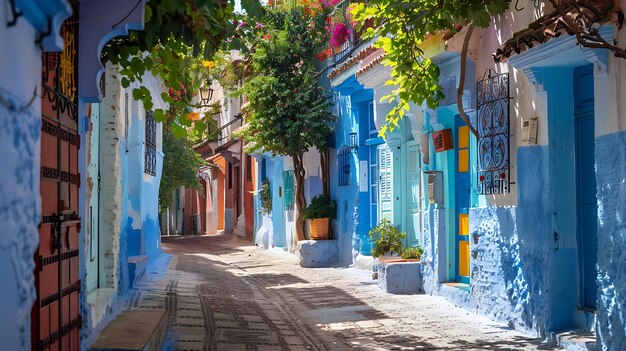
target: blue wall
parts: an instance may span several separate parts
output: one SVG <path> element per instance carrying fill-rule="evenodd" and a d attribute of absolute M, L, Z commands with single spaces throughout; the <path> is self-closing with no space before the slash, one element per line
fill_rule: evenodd
<path fill-rule="evenodd" d="M 123 173 L 126 184 L 123 188 L 128 195 L 122 198 L 129 199 L 125 201 L 124 216 L 126 220 L 125 224 L 128 246 L 128 256 L 145 255 L 152 259 L 156 257 L 161 253 L 160 240 L 160 232 L 158 222 L 158 197 L 160 181 L 162 173 L 163 155 L 161 151 L 157 150 L 157 163 L 156 176 L 151 176 L 144 172 L 144 158 L 145 146 L 143 141 L 145 132 L 145 120 L 132 113 L 128 144 L 122 155 L 123 160 L 125 159 L 126 168 Z"/>
<path fill-rule="evenodd" d="M 518 207 L 497 207 L 475 208 L 470 209 L 471 291 L 473 302 L 480 310 L 494 318 L 507 321 L 511 326 L 540 334 L 544 334 L 551 320 L 560 316 L 551 316 L 552 312 L 550 297 L 554 295 L 550 282 L 555 278 L 552 265 L 554 244 L 551 240 L 552 226 L 552 204 L 549 199 L 548 183 L 540 180 L 548 179 L 549 171 L 548 146 L 535 146 L 533 147 L 519 147 L 517 153 L 519 198 Z"/>
<path fill-rule="evenodd" d="M 334 89 L 338 92 L 335 102 L 339 115 L 335 124 L 334 133 L 335 137 L 334 144 L 336 148 L 331 150 L 330 185 L 331 197 L 338 202 L 337 220 L 333 223 L 333 232 L 338 241 L 339 253 L 339 263 L 343 265 L 352 264 L 355 256 L 359 254 L 366 256 L 371 256 L 371 246 L 368 235 L 370 227 L 369 218 L 370 193 L 359 191 L 359 160 L 367 160 L 369 156 L 369 147 L 363 145 L 368 136 L 369 132 L 366 122 L 368 103 L 373 97 L 373 91 L 364 89 L 353 75 Z M 349 157 L 350 169 L 350 179 L 348 185 L 338 186 L 339 167 L 337 153 L 349 146 L 349 133 L 358 133 L 359 145 L 358 153 L 351 152 Z"/>
<path fill-rule="evenodd" d="M 626 132 L 622 131 L 597 138 L 595 146 L 596 166 L 596 181 L 598 185 L 598 280 L 597 331 L 600 343 L 605 350 L 622 350 L 626 342 L 626 273 L 626 231 Z"/>

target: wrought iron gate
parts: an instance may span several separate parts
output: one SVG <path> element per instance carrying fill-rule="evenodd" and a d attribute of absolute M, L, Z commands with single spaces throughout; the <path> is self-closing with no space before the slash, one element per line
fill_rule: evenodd
<path fill-rule="evenodd" d="M 80 145 L 80 136 L 78 132 L 77 79 L 77 50 L 78 38 L 77 17 L 72 17 L 63 24 L 62 33 L 65 47 L 63 53 L 43 53 L 42 82 L 41 90 L 42 100 L 41 171 L 40 192 L 42 200 L 42 217 L 39 232 L 39 246 L 35 254 L 35 278 L 37 297 L 32 313 L 32 350 L 80 350 L 80 295 L 81 283 L 79 275 L 79 253 L 78 249 L 80 225 L 78 201 L 80 178 L 78 167 L 78 152 Z"/>

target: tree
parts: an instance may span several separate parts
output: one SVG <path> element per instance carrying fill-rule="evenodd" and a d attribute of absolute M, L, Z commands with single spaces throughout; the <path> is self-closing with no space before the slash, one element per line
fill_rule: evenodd
<path fill-rule="evenodd" d="M 425 101 L 429 107 L 434 108 L 444 96 L 439 85 L 439 69 L 424 53 L 420 46 L 429 34 L 434 34 L 444 31 L 456 31 L 458 25 L 468 25 L 469 29 L 465 39 L 462 66 L 462 76 L 465 71 L 465 58 L 470 35 L 474 26 L 486 27 L 490 22 L 492 16 L 503 13 L 509 6 L 510 0 L 469 0 L 455 1 L 433 0 L 370 0 L 366 3 L 355 4 L 351 12 L 356 23 L 363 23 L 367 20 L 374 20 L 377 26 L 366 30 L 363 36 L 367 39 L 378 37 L 375 46 L 385 49 L 386 55 L 383 63 L 392 67 L 392 77 L 386 84 L 397 86 L 391 95 L 383 97 L 382 100 L 393 102 L 398 96 L 400 101 L 386 116 L 386 124 L 381 130 L 381 135 L 394 129 L 408 108 L 410 102 L 421 104 Z M 460 113 L 466 124 L 474 131 L 462 109 L 462 104 L 458 103 Z M 456 94 L 459 101 L 463 90 L 463 79 Z"/>
<path fill-rule="evenodd" d="M 231 21 L 235 18 L 234 9 L 235 0 L 153 0 L 145 4 L 145 26 L 143 31 L 131 31 L 127 37 L 122 37 L 112 40 L 103 51 L 104 58 L 121 66 L 122 84 L 126 89 L 133 81 L 141 82 L 144 72 L 150 72 L 161 79 L 167 90 L 185 90 L 193 95 L 184 94 L 181 99 L 174 99 L 171 93 L 162 93 L 162 98 L 174 108 L 168 116 L 164 110 L 155 109 L 155 119 L 159 122 L 168 121 L 172 126 L 172 132 L 179 136 L 185 136 L 189 128 L 188 107 L 192 104 L 191 99 L 203 81 L 190 79 L 184 74 L 190 72 L 189 67 L 203 60 L 210 61 L 218 50 L 228 45 L 226 39 L 234 33 L 236 28 Z M 142 101 L 146 109 L 153 109 L 152 97 L 147 87 L 141 86 L 133 90 L 133 98 Z M 262 16 L 262 8 L 258 0 L 244 0 L 241 4 L 251 18 Z M 196 129 L 203 129 L 202 122 L 197 122 Z M 193 82 L 192 86 L 183 84 Z"/>
<path fill-rule="evenodd" d="M 328 104 L 322 87 L 315 77 L 314 57 L 327 46 L 328 34 L 324 28 L 325 20 L 329 12 L 328 8 L 320 6 L 313 11 L 293 3 L 289 7 L 281 6 L 269 11 L 263 22 L 264 31 L 250 38 L 250 52 L 251 74 L 240 92 L 246 94 L 250 103 L 249 112 L 245 118 L 246 126 L 236 135 L 250 142 L 247 152 L 268 152 L 276 155 L 289 156 L 293 159 L 296 189 L 295 198 L 296 209 L 295 226 L 298 240 L 305 240 L 304 221 L 301 212 L 306 206 L 304 186 L 305 171 L 303 161 L 303 154 L 313 147 L 319 150 L 325 150 L 330 128 L 329 124 L 335 118 L 328 110 Z"/>
<path fill-rule="evenodd" d="M 163 151 L 165 155 L 163 162 L 163 169 L 159 192 L 159 206 L 161 211 L 170 207 L 172 200 L 172 192 L 182 186 L 193 189 L 201 190 L 201 186 L 198 178 L 197 169 L 206 164 L 199 154 L 193 150 L 191 143 L 188 139 L 176 137 L 167 124 L 163 129 Z"/>

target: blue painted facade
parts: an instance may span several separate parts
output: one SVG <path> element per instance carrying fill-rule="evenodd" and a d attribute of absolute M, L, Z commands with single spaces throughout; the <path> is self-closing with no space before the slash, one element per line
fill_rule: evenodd
<path fill-rule="evenodd" d="M 335 102 L 338 114 L 334 129 L 334 140 L 335 150 L 331 149 L 330 186 L 331 198 L 337 201 L 338 212 L 337 219 L 333 225 L 333 230 L 338 241 L 339 254 L 338 262 L 343 265 L 351 265 L 357 255 L 371 257 L 371 244 L 368 234 L 372 223 L 376 221 L 377 214 L 371 210 L 370 177 L 369 163 L 371 155 L 375 155 L 376 145 L 368 145 L 367 141 L 370 137 L 373 93 L 371 89 L 365 89 L 354 76 L 343 73 L 348 76 L 342 83 L 333 87 L 336 92 Z M 345 150 L 351 150 L 347 159 L 347 167 L 340 166 L 338 155 Z M 348 184 L 339 185 L 340 172 L 345 172 L 349 170 Z M 350 149 L 350 133 L 356 133 L 357 148 Z"/>
<path fill-rule="evenodd" d="M 625 251 L 626 243 L 626 222 L 623 217 L 626 212 L 626 131 L 621 131 L 596 138 L 595 144 L 597 193 L 598 201 L 598 286 L 597 333 L 602 347 L 608 350 L 618 350 L 626 344 L 626 278 L 623 273 L 626 263 Z"/>
<path fill-rule="evenodd" d="M 460 288 L 444 283 L 460 281 L 456 270 L 459 258 L 454 239 L 458 190 L 453 176 L 457 170 L 454 150 L 434 154 L 432 140 L 429 141 L 429 163 L 422 165 L 424 171 L 442 171 L 444 200 L 441 204 L 425 203 L 423 273 L 425 291 L 442 295 L 458 304 L 506 322 L 513 327 L 546 337 L 565 330 L 596 330 L 600 349 L 619 350 L 623 348 L 626 332 L 623 291 L 626 286 L 619 272 L 623 267 L 624 226 L 620 218 L 626 207 L 624 196 L 626 138 L 623 131 L 602 135 L 608 130 L 605 106 L 611 105 L 607 69 L 612 66 L 605 52 L 577 48 L 573 37 L 561 37 L 509 58 L 509 64 L 519 70 L 533 85 L 520 81 L 520 76 L 511 71 L 511 123 L 515 123 L 523 97 L 538 95 L 531 105 L 543 120 L 544 145 L 526 146 L 511 138 L 513 193 L 505 196 L 479 196 L 476 190 L 476 139 L 472 136 L 470 142 L 471 193 L 469 200 L 470 277 L 468 285 Z M 454 123 L 457 108 L 455 104 L 444 105 L 434 110 L 424 110 L 424 132 L 451 128 L 455 144 Z M 445 54 L 448 58 L 439 62 L 443 78 L 457 70 L 452 66 L 445 67 L 451 55 Z M 603 36 L 611 38 L 613 29 L 603 27 Z M 529 86 L 536 91 L 522 91 Z M 475 118 L 470 108 L 470 118 Z"/>

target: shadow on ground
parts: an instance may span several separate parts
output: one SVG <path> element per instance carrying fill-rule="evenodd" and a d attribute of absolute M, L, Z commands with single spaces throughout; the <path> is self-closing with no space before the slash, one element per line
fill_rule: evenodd
<path fill-rule="evenodd" d="M 311 286 L 307 280 L 292 274 L 284 273 L 261 273 L 247 272 L 246 269 L 269 266 L 278 267 L 250 256 L 248 260 L 239 256 L 235 265 L 195 254 L 229 255 L 244 252 L 239 248 L 247 244 L 229 236 L 221 235 L 184 238 L 175 237 L 163 239 L 163 248 L 177 257 L 175 269 L 182 272 L 192 273 L 202 277 L 196 288 L 202 314 L 202 338 L 179 335 L 178 339 L 179 345 L 191 345 L 201 339 L 203 350 L 245 350 L 267 349 L 278 350 L 314 349 L 321 350 L 490 350 L 498 351 L 528 349 L 554 349 L 539 340 L 521 337 L 505 340 L 490 339 L 488 335 L 479 335 L 461 340 L 444 332 L 423 336 L 400 331 L 389 332 L 375 326 L 381 321 L 394 319 L 357 297 L 327 282 L 325 286 Z M 175 314 L 170 314 L 174 330 L 182 330 L 176 324 L 185 325 Z M 371 327 L 345 322 L 373 322 Z M 178 293 L 175 287 L 167 295 L 175 299 Z M 184 302 L 179 300 L 167 306 L 176 306 Z M 335 325 L 343 328 L 328 328 Z"/>

